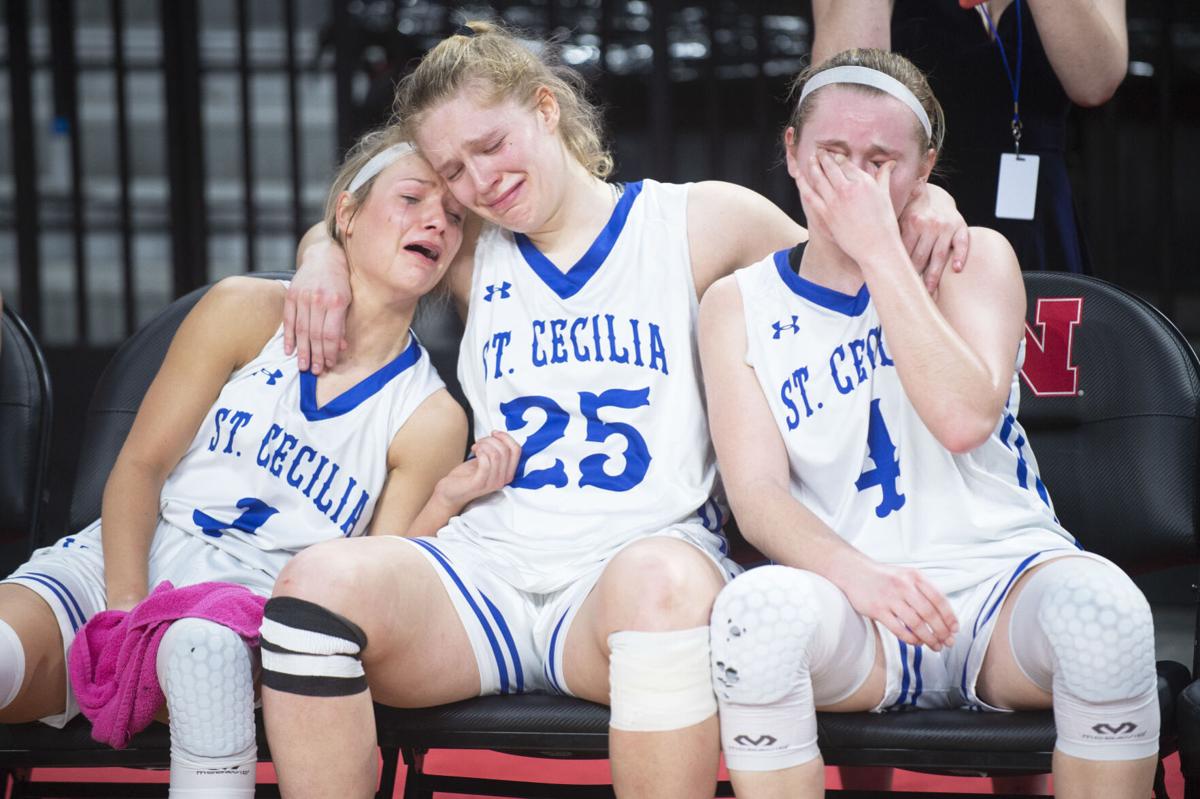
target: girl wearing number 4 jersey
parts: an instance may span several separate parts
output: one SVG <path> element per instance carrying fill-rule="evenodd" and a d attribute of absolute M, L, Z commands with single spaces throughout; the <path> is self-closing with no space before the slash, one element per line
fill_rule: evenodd
<path fill-rule="evenodd" d="M 725 753 L 739 797 L 822 796 L 824 771 L 818 749 L 815 710 L 856 711 L 910 707 L 1053 708 L 1058 733 L 1053 769 L 1059 797 L 1148 797 L 1155 767 L 1159 726 L 1152 626 L 1147 603 L 1125 574 L 1107 560 L 1082 552 L 1058 522 L 1017 417 L 1025 296 L 1013 251 L 997 233 L 976 228 L 967 269 L 948 275 L 932 298 L 914 278 L 896 223 L 897 212 L 931 171 L 943 133 L 940 109 L 920 72 L 902 57 L 877 50 L 847 51 L 800 76 L 800 98 L 786 135 L 786 157 L 811 225 L 809 242 L 783 250 L 714 284 L 700 308 L 700 338 L 713 436 L 731 502 L 745 536 L 777 564 L 739 576 L 718 597 L 712 614 L 712 660 Z"/>
<path fill-rule="evenodd" d="M 698 297 L 714 279 L 805 234 L 761 196 L 728 184 L 606 183 L 612 162 L 599 143 L 595 112 L 582 98 L 578 75 L 549 67 L 515 37 L 486 23 L 471 23 L 433 49 L 401 87 L 397 108 L 421 150 L 463 203 L 484 221 L 448 274 L 449 288 L 466 320 L 458 374 L 474 411 L 476 434 L 505 429 L 523 442 L 521 461 L 511 485 L 468 508 L 434 537 L 386 549 L 371 541 L 341 542 L 312 549 L 288 565 L 266 610 L 279 639 L 267 641 L 310 665 L 306 678 L 276 682 L 266 661 L 264 705 L 276 768 L 287 796 L 370 795 L 376 775 L 371 699 L 399 706 L 430 705 L 484 694 L 556 691 L 611 705 L 613 782 L 621 796 L 712 796 L 718 760 L 715 709 L 708 672 L 708 614 L 713 598 L 735 568 L 726 560 L 694 342 Z"/>
<path fill-rule="evenodd" d="M 390 130 L 367 136 L 347 159 L 330 195 L 328 223 L 347 247 L 352 291 L 359 299 L 348 319 L 349 347 L 341 367 L 317 378 L 284 353 L 282 326 L 285 287 L 281 282 L 238 277 L 223 281 L 206 293 L 180 326 L 106 483 L 101 520 L 41 551 L 0 585 L 0 719 L 7 723 L 40 719 L 60 727 L 80 710 L 66 678 L 66 653 L 81 626 L 100 610 L 130 610 L 163 580 L 178 588 L 211 581 L 234 583 L 266 597 L 285 561 L 314 542 L 372 533 L 435 530 L 463 503 L 508 481 L 516 462 L 516 443 L 500 437 L 483 442 L 479 458 L 461 465 L 467 422 L 409 328 L 418 300 L 436 285 L 461 244 L 463 210 L 420 156 Z M 235 632 L 212 622 L 189 618 L 174 623 L 161 639 L 156 665 L 171 719 L 171 797 L 253 796 L 256 758 L 252 653 Z"/>

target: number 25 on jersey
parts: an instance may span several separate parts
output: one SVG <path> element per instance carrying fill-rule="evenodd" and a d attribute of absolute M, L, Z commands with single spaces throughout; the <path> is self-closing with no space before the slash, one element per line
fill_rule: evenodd
<path fill-rule="evenodd" d="M 611 389 L 598 393 L 579 391 L 580 412 L 587 422 L 585 441 L 602 442 L 614 435 L 621 435 L 626 442 L 624 471 L 614 476 L 603 469 L 610 456 L 598 453 L 581 458 L 579 486 L 591 486 L 610 491 L 626 491 L 641 483 L 652 459 L 644 438 L 631 424 L 601 420 L 599 413 L 604 408 L 634 409 L 649 405 L 649 387 L 636 390 Z M 545 486 L 564 487 L 569 483 L 564 463 L 558 458 L 551 467 L 526 471 L 528 460 L 565 436 L 570 416 L 557 402 L 546 396 L 529 395 L 501 403 L 499 407 L 509 432 L 520 430 L 527 425 L 526 414 L 531 409 L 540 409 L 546 417 L 541 427 L 528 436 L 523 446 L 515 477 L 510 484 L 513 488 L 539 489 Z"/>

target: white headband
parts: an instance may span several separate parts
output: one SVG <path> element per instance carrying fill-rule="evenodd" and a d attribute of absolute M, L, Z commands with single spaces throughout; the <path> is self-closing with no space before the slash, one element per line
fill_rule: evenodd
<path fill-rule="evenodd" d="M 409 142 L 402 142 L 391 146 L 377 154 L 367 161 L 350 182 L 347 191 L 352 193 L 356 191 L 364 184 L 403 156 L 416 151 Z"/>
<path fill-rule="evenodd" d="M 868 67 L 853 65 L 845 65 L 831 68 L 820 72 L 806 82 L 800 96 L 798 105 L 803 103 L 806 97 L 818 89 L 833 84 L 855 84 L 873 87 L 894 97 L 907 105 L 917 117 L 923 128 L 927 138 L 932 138 L 932 129 L 928 115 L 913 93 L 902 83 L 889 75 Z"/>

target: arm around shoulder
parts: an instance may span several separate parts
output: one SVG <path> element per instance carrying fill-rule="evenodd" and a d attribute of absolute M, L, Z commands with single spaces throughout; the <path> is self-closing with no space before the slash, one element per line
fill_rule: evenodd
<path fill-rule="evenodd" d="M 689 187 L 687 214 L 688 239 L 697 292 L 700 297 L 717 280 L 732 273 L 736 269 L 753 263 L 780 249 L 791 247 L 807 238 L 807 232 L 771 201 L 756 192 L 736 184 L 718 181 L 703 181 Z"/>
<path fill-rule="evenodd" d="M 948 323 L 978 360 L 985 373 L 988 386 L 986 402 L 977 405 L 977 422 L 973 425 L 964 424 L 960 427 L 975 429 L 954 451 L 964 451 L 974 448 L 991 434 L 1009 394 L 1017 352 L 1024 332 L 1025 301 L 1024 284 L 1015 255 L 1009 242 L 998 232 L 985 228 L 971 228 L 972 246 L 966 269 L 959 273 L 948 273 L 942 282 L 937 299 L 937 307 Z"/>
<path fill-rule="evenodd" d="M 965 317 L 974 315 L 993 318 L 996 324 L 1002 326 L 999 336 L 1015 332 L 1017 340 L 1023 324 L 1025 308 L 1024 284 L 1019 264 L 1012 246 L 1002 234 L 990 228 L 972 227 L 970 233 L 974 245 L 967 261 L 967 268 L 961 272 L 951 273 L 942 281 L 937 300 L 938 307 L 961 335 L 967 326 Z"/>
<path fill-rule="evenodd" d="M 311 367 L 314 374 L 319 374 L 325 366 L 331 367 L 336 364 L 343 342 L 346 312 L 351 300 L 348 267 L 344 250 L 338 242 L 331 238 L 323 224 L 317 224 L 307 231 L 297 248 L 297 270 L 288 290 L 284 312 L 285 349 L 289 354 L 295 350 L 302 370 Z"/>

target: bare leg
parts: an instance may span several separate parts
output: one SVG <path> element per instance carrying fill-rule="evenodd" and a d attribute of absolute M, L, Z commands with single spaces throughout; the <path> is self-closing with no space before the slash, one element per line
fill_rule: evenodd
<path fill-rule="evenodd" d="M 1076 758 L 1056 750 L 1053 755 L 1053 771 L 1055 779 L 1055 795 L 1061 799 L 1144 799 L 1151 796 L 1157 759 L 1153 757 L 1126 761 L 1099 761 Z"/>
<path fill-rule="evenodd" d="M 994 706 L 1015 709 L 1044 709 L 1053 706 L 1053 696 L 1032 682 L 1017 664 L 1009 642 L 1009 632 L 1016 599 L 1034 574 L 1059 561 L 1051 561 L 1032 568 L 1018 580 L 1002 608 L 977 683 L 977 692 L 983 700 Z M 1150 796 L 1157 759 L 1153 756 L 1135 760 L 1104 761 L 1083 759 L 1067 755 L 1056 749 L 1053 758 L 1053 771 L 1056 796 L 1066 799 L 1127 799 Z"/>
<path fill-rule="evenodd" d="M 713 600 L 724 582 L 712 562 L 692 545 L 674 539 L 654 538 L 630 546 L 613 558 L 575 618 L 565 642 L 564 668 L 568 686 L 577 695 L 600 703 L 609 704 L 609 662 L 608 635 L 618 631 L 668 632 L 708 626 Z M 698 724 L 664 732 L 638 732 L 610 729 L 610 752 L 615 790 L 620 797 L 712 797 L 718 768 L 719 740 L 716 714 Z"/>
<path fill-rule="evenodd" d="M 12 703 L 0 710 L 0 723 L 18 723 L 30 721 L 63 712 L 66 700 L 65 691 L 66 669 L 61 632 L 56 618 L 50 606 L 35 592 L 22 586 L 11 583 L 0 585 L 0 617 L 15 630 L 24 650 L 25 672 L 20 691 Z"/>
<path fill-rule="evenodd" d="M 395 706 L 428 706 L 477 696 L 481 682 L 470 641 L 435 570 L 413 545 L 384 537 L 370 537 L 319 544 L 297 555 L 282 572 L 273 595 L 295 597 L 315 603 L 352 621 L 364 631 L 368 642 L 361 654 L 370 689 L 347 697 L 312 697 L 263 688 L 264 717 L 282 792 L 286 797 L 370 797 L 376 790 L 377 762 L 373 699 Z"/>

